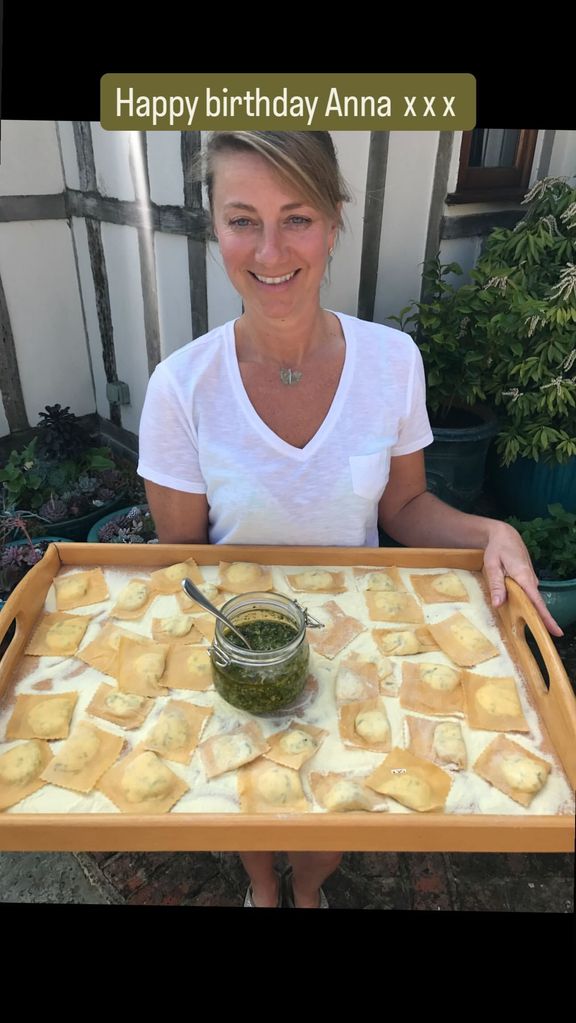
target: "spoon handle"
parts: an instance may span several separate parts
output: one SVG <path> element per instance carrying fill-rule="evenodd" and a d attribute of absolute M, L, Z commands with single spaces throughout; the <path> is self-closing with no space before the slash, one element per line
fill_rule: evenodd
<path fill-rule="evenodd" d="M 232 624 L 230 620 L 217 609 L 192 582 L 188 577 L 182 581 L 182 589 L 186 592 L 187 596 L 194 600 L 229 628 L 242 642 L 248 649 L 251 649 L 249 643 L 238 629 Z"/>

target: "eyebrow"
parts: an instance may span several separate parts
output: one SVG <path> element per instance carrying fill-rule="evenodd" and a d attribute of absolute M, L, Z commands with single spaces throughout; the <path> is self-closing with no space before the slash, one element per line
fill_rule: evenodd
<path fill-rule="evenodd" d="M 246 203 L 234 201 L 224 204 L 224 209 L 235 208 L 257 213 L 256 207 Z M 281 207 L 281 211 L 287 211 L 299 208 L 308 204 L 302 202 L 295 202 L 286 204 Z"/>

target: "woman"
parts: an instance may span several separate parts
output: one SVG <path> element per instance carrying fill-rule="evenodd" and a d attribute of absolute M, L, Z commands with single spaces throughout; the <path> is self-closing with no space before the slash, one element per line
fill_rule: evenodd
<path fill-rule="evenodd" d="M 423 368 L 418 349 L 406 334 L 325 310 L 320 306 L 320 287 L 342 223 L 341 210 L 347 196 L 328 132 L 216 132 L 209 138 L 207 158 L 207 183 L 213 228 L 228 276 L 243 299 L 243 315 L 180 349 L 157 368 L 150 381 L 141 423 L 140 467 L 160 542 L 378 546 L 377 525 L 406 546 L 482 547 L 494 607 L 505 601 L 505 575 L 511 576 L 523 587 L 553 634 L 561 634 L 540 597 L 528 554 L 517 532 L 504 523 L 459 512 L 427 493 L 422 448 L 433 441 L 425 409 Z M 300 909 L 327 905 L 321 884 L 340 862 L 341 853 L 291 853 L 291 903 Z M 279 903 L 279 884 L 271 853 L 244 853 L 241 858 L 251 879 L 245 905 L 271 908 Z"/>

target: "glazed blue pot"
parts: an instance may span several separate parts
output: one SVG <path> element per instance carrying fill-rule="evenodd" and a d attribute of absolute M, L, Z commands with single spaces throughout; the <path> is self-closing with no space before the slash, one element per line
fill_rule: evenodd
<path fill-rule="evenodd" d="M 497 466 L 495 458 L 490 461 L 488 479 L 490 487 L 506 514 L 515 516 L 525 521 L 538 517 L 547 517 L 549 504 L 561 503 L 566 511 L 576 512 L 576 456 L 564 464 L 537 462 L 531 459 L 520 457 L 508 467 Z"/>
<path fill-rule="evenodd" d="M 96 543 L 100 542 L 98 535 L 101 528 L 109 522 L 126 514 L 134 507 L 138 507 L 142 511 L 148 510 L 148 504 L 133 505 L 133 504 L 128 506 L 120 508 L 102 517 L 95 522 L 89 532 L 87 538 L 87 542 Z"/>
<path fill-rule="evenodd" d="M 576 578 L 562 581 L 548 580 L 539 581 L 539 589 L 551 614 L 562 628 L 566 627 L 576 622 Z"/>

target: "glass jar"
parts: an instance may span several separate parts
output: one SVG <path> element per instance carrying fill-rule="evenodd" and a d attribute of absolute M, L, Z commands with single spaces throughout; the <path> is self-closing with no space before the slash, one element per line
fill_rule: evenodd
<path fill-rule="evenodd" d="M 221 622 L 217 619 L 214 638 L 210 651 L 213 678 L 216 690 L 231 705 L 254 714 L 273 716 L 275 712 L 288 706 L 300 695 L 306 683 L 309 661 L 309 647 L 306 637 L 306 629 L 309 622 L 305 611 L 294 601 L 283 595 L 270 592 L 237 594 L 220 609 L 237 628 L 254 623 L 253 630 L 257 640 L 282 644 L 271 649 L 249 649 Z M 295 636 L 287 642 L 281 634 L 288 628 Z M 278 629 L 268 626 L 258 629 L 257 623 L 278 623 Z"/>

